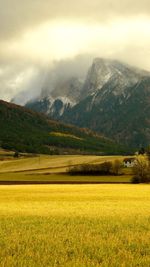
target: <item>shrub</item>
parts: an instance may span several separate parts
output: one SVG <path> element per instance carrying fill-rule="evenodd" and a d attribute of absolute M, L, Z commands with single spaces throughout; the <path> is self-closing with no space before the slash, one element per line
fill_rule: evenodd
<path fill-rule="evenodd" d="M 149 183 L 150 181 L 150 165 L 148 159 L 145 157 L 138 157 L 136 160 L 136 162 L 133 168 L 133 173 L 134 175 L 132 179 L 132 183 Z"/>
<path fill-rule="evenodd" d="M 20 156 L 18 151 L 17 150 L 14 154 L 14 158 L 19 158 L 19 156 Z"/>
<path fill-rule="evenodd" d="M 71 175 L 111 175 L 112 173 L 112 163 L 110 162 L 103 162 L 105 163 L 97 164 L 85 164 L 72 167 L 69 167 L 68 172 Z"/>
<path fill-rule="evenodd" d="M 112 167 L 112 171 L 114 175 L 119 175 L 122 167 L 122 164 L 120 160 L 116 159 L 113 163 Z"/>
<path fill-rule="evenodd" d="M 139 177 L 135 176 L 133 176 L 131 182 L 134 184 L 139 184 L 141 182 Z"/>
<path fill-rule="evenodd" d="M 100 164 L 100 169 L 103 174 L 111 174 L 112 170 L 112 162 L 105 161 L 105 162 Z"/>

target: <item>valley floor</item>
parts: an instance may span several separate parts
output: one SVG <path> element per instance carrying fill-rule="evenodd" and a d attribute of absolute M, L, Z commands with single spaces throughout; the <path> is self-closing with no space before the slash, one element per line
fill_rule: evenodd
<path fill-rule="evenodd" d="M 75 166 L 86 163 L 94 164 L 101 163 L 107 161 L 112 161 L 116 159 L 123 160 L 124 156 L 81 156 L 83 155 L 77 156 L 78 155 L 72 156 L 55 156 L 39 155 L 41 156 L 28 157 L 24 157 L 19 159 L 15 159 L 12 157 L 8 158 L 8 156 L 1 160 L 0 161 L 0 184 L 17 184 L 30 183 L 28 184 L 35 183 L 109 183 L 129 183 L 131 180 L 131 171 L 126 168 L 123 171 L 124 174 L 119 176 L 72 176 L 67 174 L 67 171 L 70 166 Z"/>
<path fill-rule="evenodd" d="M 150 209 L 150 185 L 137 185 L 129 184 L 132 176 L 130 168 L 123 168 L 124 174 L 119 176 L 71 176 L 67 174 L 68 167 L 86 163 L 100 163 L 117 159 L 123 160 L 123 156 L 112 156 L 108 157 L 92 156 L 45 156 L 43 155 L 31 157 L 27 155 L 15 160 L 12 153 L 6 153 L 4 156 L 3 151 L 0 154 L 0 262 L 0 266 L 11 267 L 89 267 L 121 267 L 134 267 L 138 266 L 142 267 L 146 267 L 150 266 L 150 251 L 149 247 L 150 233 L 150 217 L 149 213 Z M 104 184 L 93 184 L 95 183 L 106 183 Z"/>
<path fill-rule="evenodd" d="M 100 266 L 105 267 L 118 267 L 122 266 L 127 267 L 131 266 L 150 267 L 150 249 L 149 245 L 150 235 L 150 185 L 112 185 L 108 184 L 106 185 L 56 185 L 0 186 L 0 265 L 7 267 L 25 266 L 32 267 L 96 267 Z"/>

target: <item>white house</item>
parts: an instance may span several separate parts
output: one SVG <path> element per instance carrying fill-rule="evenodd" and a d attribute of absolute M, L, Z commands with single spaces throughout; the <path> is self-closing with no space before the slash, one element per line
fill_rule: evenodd
<path fill-rule="evenodd" d="M 134 158 L 125 158 L 123 161 L 124 168 L 125 167 L 129 168 L 130 167 L 134 167 L 135 163 L 136 163 L 136 159 Z"/>

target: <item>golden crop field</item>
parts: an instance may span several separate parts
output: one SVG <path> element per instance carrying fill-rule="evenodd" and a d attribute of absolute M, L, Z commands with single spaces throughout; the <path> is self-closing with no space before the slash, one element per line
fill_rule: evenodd
<path fill-rule="evenodd" d="M 96 267 L 100 266 L 105 267 L 129 267 L 131 266 L 150 267 L 150 261 L 150 185 L 111 185 L 44 185 L 10 186 L 0 186 L 0 266 L 11 267 L 55 267 L 59 266 L 64 267 Z"/>

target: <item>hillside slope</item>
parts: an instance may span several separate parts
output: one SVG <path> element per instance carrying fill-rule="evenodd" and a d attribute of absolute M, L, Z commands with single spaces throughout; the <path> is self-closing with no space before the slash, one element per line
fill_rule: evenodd
<path fill-rule="evenodd" d="M 11 104 L 0 100 L 0 146 L 4 148 L 15 150 L 23 152 L 42 153 L 52 154 L 67 153 L 88 153 L 111 154 L 117 154 L 125 152 L 124 148 L 116 144 L 112 141 L 103 137 L 96 135 L 90 131 L 86 129 L 81 129 L 50 120 L 45 116 L 14 104 Z"/>

